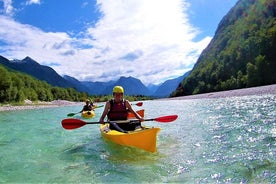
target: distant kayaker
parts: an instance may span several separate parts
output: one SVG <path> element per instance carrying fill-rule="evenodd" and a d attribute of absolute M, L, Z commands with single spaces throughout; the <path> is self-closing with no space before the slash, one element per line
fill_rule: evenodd
<path fill-rule="evenodd" d="M 90 105 L 92 108 L 93 111 L 95 107 L 96 107 L 93 102 L 92 100 L 90 103 Z"/>
<path fill-rule="evenodd" d="M 107 115 L 109 121 L 113 121 L 110 124 L 110 129 L 114 129 L 122 132 L 126 132 L 131 130 L 135 130 L 137 127 L 141 127 L 141 123 L 129 124 L 131 123 L 120 123 L 118 124 L 113 122 L 117 120 L 127 120 L 128 112 L 132 112 L 135 116 L 140 122 L 145 120 L 140 116 L 140 115 L 133 110 L 129 101 L 124 99 L 124 90 L 122 86 L 115 86 L 113 89 L 113 98 L 105 103 L 105 108 L 100 119 L 100 123 L 104 124 L 104 120 Z"/>
<path fill-rule="evenodd" d="M 88 99 L 87 98 L 86 103 L 83 107 L 83 108 L 80 112 L 80 113 L 84 111 L 89 111 L 93 110 L 93 105 L 91 105 L 91 101 Z M 93 103 L 92 102 L 92 104 L 93 104 Z"/>

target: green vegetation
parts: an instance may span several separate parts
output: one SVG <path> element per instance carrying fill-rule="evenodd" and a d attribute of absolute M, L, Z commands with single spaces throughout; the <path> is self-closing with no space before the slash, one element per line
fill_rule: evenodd
<path fill-rule="evenodd" d="M 52 86 L 46 82 L 38 80 L 29 75 L 7 69 L 2 65 L 0 63 L 0 103 L 9 103 L 18 104 L 23 103 L 24 100 L 28 99 L 35 102 L 38 101 L 50 101 L 57 100 L 80 101 L 84 101 L 88 98 L 96 102 L 101 102 L 106 101 L 113 96 L 90 96 L 86 93 L 79 92 L 72 88 L 64 88 Z M 142 96 L 126 96 L 126 100 L 127 99 L 131 101 L 145 100 L 150 98 Z"/>
<path fill-rule="evenodd" d="M 193 69 L 188 77 L 184 79 L 175 92 L 172 93 L 171 96 L 178 96 L 195 94 L 235 89 L 257 86 L 267 85 L 276 83 L 276 76 L 275 72 L 276 64 L 276 15 L 275 0 L 258 0 L 254 1 L 244 0 L 240 0 L 236 6 L 228 13 L 221 22 L 213 39 L 206 49 L 202 53 Z"/>
<path fill-rule="evenodd" d="M 86 93 L 82 93 L 78 92 L 74 89 L 70 88 L 66 88 L 54 87 L 50 85 L 44 81 L 40 81 L 26 74 L 18 72 L 10 71 L 4 67 L 5 66 L 0 65 L 0 103 L 9 103 L 22 102 L 26 99 L 33 101 L 50 101 L 60 99 L 72 101 L 81 101 L 83 97 L 88 96 Z"/>

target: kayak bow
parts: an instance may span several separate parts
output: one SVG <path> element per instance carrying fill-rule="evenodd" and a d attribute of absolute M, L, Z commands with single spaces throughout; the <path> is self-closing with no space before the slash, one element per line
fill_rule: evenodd
<path fill-rule="evenodd" d="M 142 129 L 133 131 L 129 131 L 128 133 L 124 133 L 114 130 L 110 130 L 109 128 L 109 124 L 107 123 L 108 124 L 100 125 L 100 129 L 102 137 L 106 140 L 116 143 L 120 145 L 126 146 L 139 148 L 152 153 L 156 152 L 156 148 L 157 136 L 158 132 L 162 129 L 158 128 L 154 128 L 142 127 Z"/>

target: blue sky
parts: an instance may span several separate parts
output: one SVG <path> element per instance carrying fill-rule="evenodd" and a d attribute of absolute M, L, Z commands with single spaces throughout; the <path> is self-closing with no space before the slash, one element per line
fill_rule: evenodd
<path fill-rule="evenodd" d="M 83 81 L 107 81 L 117 79 L 121 76 L 131 76 L 139 79 L 146 85 L 151 83 L 158 84 L 168 79 L 177 77 L 192 69 L 200 54 L 213 37 L 218 24 L 223 17 L 234 6 L 238 0 L 97 0 L 0 0 L 0 55 L 10 59 L 22 59 L 29 56 L 41 64 L 49 66 L 56 70 L 61 75 L 69 75 Z"/>

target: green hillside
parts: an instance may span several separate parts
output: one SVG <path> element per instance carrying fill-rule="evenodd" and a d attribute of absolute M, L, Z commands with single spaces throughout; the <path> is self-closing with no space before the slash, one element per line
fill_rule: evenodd
<path fill-rule="evenodd" d="M 88 94 L 78 92 L 72 88 L 64 88 L 56 87 L 52 86 L 44 81 L 38 80 L 26 74 L 10 70 L 6 68 L 2 65 L 0 65 L 0 103 L 22 102 L 27 99 L 34 101 L 50 101 L 60 99 L 64 100 L 77 101 L 82 101 L 84 97 Z"/>
<path fill-rule="evenodd" d="M 91 96 L 88 94 L 83 92 L 79 92 L 72 88 L 63 88 L 51 85 L 44 81 L 39 80 L 27 74 L 16 71 L 4 66 L 0 64 L 0 104 L 11 103 L 16 103 L 16 104 L 24 102 L 24 100 L 28 99 L 32 101 L 44 101 L 63 100 L 74 101 L 78 102 L 79 101 L 83 101 L 88 98 L 96 102 L 104 102 L 113 97 L 110 95 L 99 96 L 95 95 Z M 138 95 L 136 96 L 125 96 L 125 98 L 131 101 L 148 100 L 151 98 L 139 95 Z"/>
<path fill-rule="evenodd" d="M 210 43 L 200 56 L 196 64 L 188 77 L 184 79 L 177 89 L 171 95 L 172 97 L 177 96 L 196 94 L 219 91 L 274 84 L 276 83 L 276 17 L 276 0 L 240 0 L 229 12 L 220 23 L 214 37 Z"/>

